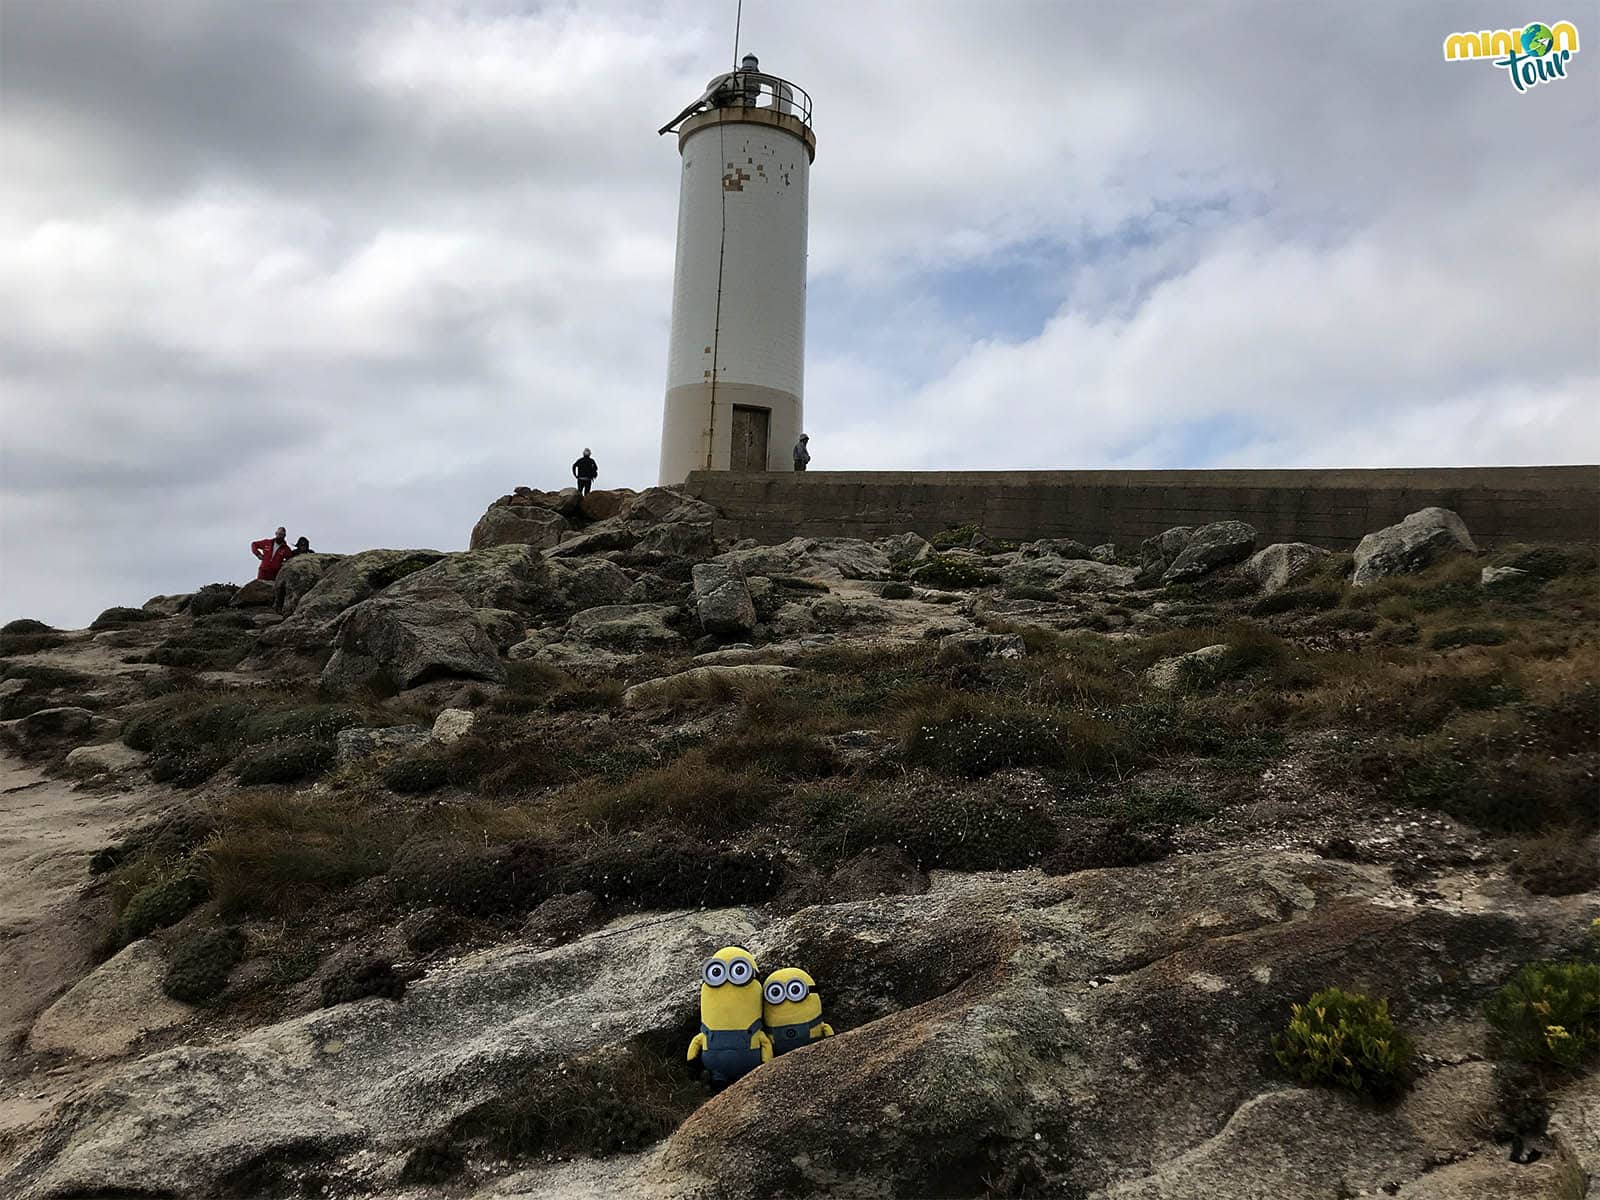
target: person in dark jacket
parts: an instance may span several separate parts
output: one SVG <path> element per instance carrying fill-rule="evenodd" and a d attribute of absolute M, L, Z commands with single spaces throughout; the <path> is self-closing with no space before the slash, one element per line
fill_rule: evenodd
<path fill-rule="evenodd" d="M 291 552 L 291 557 L 298 555 L 315 553 L 311 546 L 307 537 L 303 536 L 297 539 Z"/>
<path fill-rule="evenodd" d="M 805 472 L 811 459 L 808 447 L 809 435 L 802 434 L 793 449 L 793 456 L 794 470 L 798 472 Z"/>
<path fill-rule="evenodd" d="M 577 482 L 577 488 L 580 497 L 587 495 L 591 489 L 594 480 L 598 474 L 598 468 L 589 448 L 584 448 L 582 456 L 572 465 L 572 473 Z"/>
<path fill-rule="evenodd" d="M 280 575 L 274 582 L 274 610 L 281 615 L 284 610 L 287 599 L 287 580 Z M 288 554 L 289 558 L 315 553 L 306 537 L 302 536 L 296 540 L 295 544 Z"/>
<path fill-rule="evenodd" d="M 275 579 L 279 571 L 290 555 L 285 528 L 279 527 L 272 538 L 255 541 L 251 545 L 252 552 L 260 561 L 257 580 L 271 581 Z"/>

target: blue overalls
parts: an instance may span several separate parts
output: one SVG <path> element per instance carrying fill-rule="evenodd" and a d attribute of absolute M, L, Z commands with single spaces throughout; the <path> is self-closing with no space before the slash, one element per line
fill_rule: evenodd
<path fill-rule="evenodd" d="M 824 1023 L 820 1015 L 811 1023 L 801 1023 L 768 1027 L 768 1033 L 773 1043 L 773 1051 L 775 1056 L 807 1044 L 813 1039 L 813 1032 Z"/>
<path fill-rule="evenodd" d="M 731 1083 L 763 1063 L 761 1048 L 751 1048 L 750 1041 L 762 1029 L 762 1021 L 758 1018 L 745 1030 L 712 1030 L 702 1023 L 700 1029 L 706 1040 L 706 1045 L 701 1057 L 712 1082 Z"/>

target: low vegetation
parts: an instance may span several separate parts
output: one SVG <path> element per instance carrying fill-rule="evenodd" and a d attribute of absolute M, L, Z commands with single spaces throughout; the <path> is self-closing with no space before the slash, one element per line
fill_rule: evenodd
<path fill-rule="evenodd" d="M 1302 1084 L 1333 1086 L 1378 1099 L 1390 1099 L 1408 1083 L 1413 1049 L 1409 1039 L 1392 1022 L 1387 1001 L 1331 988 L 1313 994 L 1306 1003 L 1294 1005 L 1285 1031 L 1274 1039 L 1273 1050 L 1276 1061 L 1291 1077 Z"/>
<path fill-rule="evenodd" d="M 1600 1054 L 1600 961 L 1535 962 L 1522 968 L 1489 1002 L 1484 1013 L 1497 1035 L 1499 1052 L 1514 1060 L 1574 1071 Z"/>

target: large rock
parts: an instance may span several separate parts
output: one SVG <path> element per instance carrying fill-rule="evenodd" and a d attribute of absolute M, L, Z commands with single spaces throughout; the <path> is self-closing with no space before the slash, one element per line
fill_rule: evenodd
<path fill-rule="evenodd" d="M 1253 526 L 1241 521 L 1223 521 L 1209 524 L 1194 530 L 1181 551 L 1162 574 L 1162 582 L 1168 584 L 1191 581 L 1210 573 L 1220 567 L 1243 561 L 1254 552 L 1257 535 Z"/>
<path fill-rule="evenodd" d="M 101 1058 L 123 1054 L 140 1036 L 187 1022 L 194 1009 L 167 997 L 160 987 L 165 968 L 159 946 L 148 938 L 132 943 L 80 981 L 38 1017 L 29 1035 L 28 1046 L 34 1052 L 62 1052 L 86 1058 Z"/>
<path fill-rule="evenodd" d="M 891 578 L 890 556 L 883 543 L 874 543 L 852 538 L 817 538 L 797 537 L 775 546 L 755 546 L 718 555 L 715 561 L 737 564 L 748 575 L 791 575 L 809 579 L 830 580 L 848 579 L 883 580 Z"/>
<path fill-rule="evenodd" d="M 144 763 L 146 755 L 119 742 L 108 742 L 95 745 L 77 746 L 66 755 L 65 766 L 69 771 L 79 775 L 104 774 L 115 774 L 138 767 Z"/>
<path fill-rule="evenodd" d="M 150 598 L 141 606 L 145 611 L 157 613 L 162 616 L 173 616 L 185 610 L 188 606 L 192 598 L 192 592 L 182 594 L 158 595 Z"/>
<path fill-rule="evenodd" d="M 1194 527 L 1181 526 L 1171 528 L 1140 543 L 1141 568 L 1140 583 L 1152 585 L 1160 582 L 1160 577 L 1185 548 L 1195 531 Z"/>
<path fill-rule="evenodd" d="M 314 583 L 294 602 L 292 617 L 260 634 L 259 643 L 266 647 L 286 647 L 304 650 L 324 649 L 331 641 L 334 623 L 343 612 L 406 577 L 437 562 L 446 556 L 437 551 L 377 549 L 350 555 L 322 568 Z M 301 560 L 292 558 L 283 570 L 290 571 Z"/>
<path fill-rule="evenodd" d="M 507 506 L 496 505 L 488 509 L 472 530 L 469 545 L 472 550 L 508 545 L 527 545 L 542 549 L 556 546 L 571 527 L 567 519 L 557 511 L 537 505 Z"/>
<path fill-rule="evenodd" d="M 627 602 L 635 581 L 634 577 L 617 565 L 603 558 L 574 561 L 553 557 L 550 561 L 553 586 L 568 607 L 579 610 L 599 606 Z"/>
<path fill-rule="evenodd" d="M 692 559 L 707 559 L 716 552 L 711 521 L 674 521 L 650 527 L 640 536 L 636 545 L 637 550 L 669 554 Z"/>
<path fill-rule="evenodd" d="M 1241 573 L 1256 583 L 1264 595 L 1271 595 L 1303 579 L 1315 574 L 1330 556 L 1330 551 L 1307 543 L 1274 543 L 1253 554 L 1240 568 Z"/>
<path fill-rule="evenodd" d="M 280 569 L 275 581 L 276 591 L 282 595 L 282 611 L 285 616 L 293 613 L 301 600 L 331 568 L 343 560 L 345 556 L 325 553 L 309 553 L 292 556 Z"/>
<path fill-rule="evenodd" d="M 269 606 L 273 604 L 275 592 L 273 581 L 258 579 L 242 585 L 235 594 L 231 602 L 231 607 L 237 608 Z"/>
<path fill-rule="evenodd" d="M 543 552 L 549 558 L 574 558 L 584 555 L 610 551 L 629 550 L 638 540 L 637 532 L 618 526 L 606 527 L 597 527 L 591 531 L 567 537 L 558 545 Z"/>
<path fill-rule="evenodd" d="M 1018 552 L 1022 558 L 1052 558 L 1070 560 L 1093 559 L 1093 551 L 1082 543 L 1070 538 L 1053 538 L 1031 541 L 1021 545 Z"/>
<path fill-rule="evenodd" d="M 637 605 L 611 605 L 588 609 L 573 616 L 566 627 L 566 639 L 629 650 L 672 647 L 682 642 L 682 635 L 669 623 L 680 611 L 672 606 L 641 604 Z"/>
<path fill-rule="evenodd" d="M 1451 510 L 1430 506 L 1409 515 L 1400 522 L 1364 536 L 1354 552 L 1353 586 L 1361 587 L 1388 576 L 1417 572 L 1448 555 L 1460 553 L 1476 553 L 1477 548 L 1461 518 Z"/>
<path fill-rule="evenodd" d="M 45 1145 L 0 1177 L 0 1194 L 27 1200 L 74 1195 L 264 1195 L 277 1193 L 273 1171 L 304 1161 L 405 1150 L 475 1107 L 523 1084 L 529 1072 L 644 1033 L 674 1031 L 691 1023 L 697 1006 L 696 971 L 711 947 L 747 942 L 753 933 L 750 915 L 740 909 L 683 914 L 667 924 L 650 915 L 551 950 L 516 945 L 479 952 L 442 966 L 409 985 L 400 1004 L 379 997 L 343 1004 L 207 1045 L 184 1046 L 126 1064 L 91 1085 L 58 1117 Z M 247 1171 L 255 1172 L 250 1185 L 233 1182 Z"/>
<path fill-rule="evenodd" d="M 554 597 L 554 583 L 549 565 L 535 547 L 523 544 L 511 544 L 451 554 L 391 585 L 384 594 L 391 597 L 423 597 L 446 593 L 455 596 L 469 609 L 490 608 L 530 614 L 549 604 Z"/>
<path fill-rule="evenodd" d="M 1047 556 L 1018 559 L 1000 568 L 999 575 L 1002 582 L 1010 587 L 1027 586 L 1067 592 L 1099 591 L 1132 586 L 1137 573 L 1134 569 L 1103 563 L 1086 558 L 1072 559 Z"/>
<path fill-rule="evenodd" d="M 798 669 L 787 666 L 764 664 L 702 665 L 673 675 L 644 681 L 629 688 L 623 693 L 624 704 L 629 707 L 693 698 L 705 698 L 724 690 L 737 691 L 755 686 L 771 684 L 798 673 Z"/>
<path fill-rule="evenodd" d="M 1491 1100 L 1492 1067 L 1480 1061 L 1436 1068 L 1394 1109 L 1382 1110 L 1340 1094 L 1292 1087 L 1270 1066 L 1270 1042 L 1296 1003 L 1336 977 L 1342 987 L 1390 997 L 1399 1018 L 1419 1040 L 1449 1052 L 1486 997 L 1517 964 L 1580 938 L 1579 914 L 1507 898 L 1488 910 L 1395 902 L 1386 871 L 1250 850 L 1197 856 L 1145 867 L 1081 873 L 1062 880 L 1017 875 L 939 879 L 929 895 L 805 909 L 754 940 L 758 962 L 804 963 L 817 979 L 836 1037 L 776 1060 L 702 1106 L 679 1128 L 645 1176 L 666 1196 L 791 1196 L 839 1193 L 849 1180 L 883 1196 L 1018 1194 L 1229 1200 L 1332 1200 L 1424 1175 L 1482 1142 L 1473 1118 Z"/>
<path fill-rule="evenodd" d="M 712 505 L 672 488 L 654 486 L 628 498 L 617 512 L 617 519 L 627 523 L 651 525 L 667 522 L 690 521 L 706 523 L 714 521 L 720 515 Z"/>
<path fill-rule="evenodd" d="M 733 563 L 711 562 L 694 565 L 692 577 L 696 610 L 703 628 L 709 633 L 724 635 L 744 635 L 756 625 L 756 610 L 744 573 Z"/>
<path fill-rule="evenodd" d="M 95 714 L 90 710 L 76 706 L 61 706 L 37 710 L 12 722 L 11 731 L 25 748 L 32 750 L 70 741 L 80 741 L 92 735 L 96 726 Z"/>
<path fill-rule="evenodd" d="M 1147 685 L 1159 691 L 1171 691 L 1179 686 L 1187 673 L 1193 670 L 1202 670 L 1220 662 L 1229 652 L 1228 645 L 1220 643 L 1199 648 L 1191 652 L 1162 659 L 1145 670 L 1143 678 Z"/>
<path fill-rule="evenodd" d="M 353 607 L 340 618 L 334 633 L 335 652 L 322 671 L 321 682 L 332 689 L 359 687 L 381 670 L 402 690 L 439 677 L 460 677 L 502 682 L 508 677 L 496 644 L 476 612 L 451 593 L 441 592 L 422 595 L 376 596 Z"/>
<path fill-rule="evenodd" d="M 913 564 L 923 562 L 933 551 L 932 544 L 916 532 L 908 532 L 879 539 L 876 544 L 887 556 L 892 563 Z"/>
<path fill-rule="evenodd" d="M 1472 1121 L 1491 1099 L 1481 1004 L 1521 962 L 1574 952 L 1600 897 L 1534 898 L 1467 874 L 1451 880 L 1451 903 L 1413 899 L 1383 868 L 1250 847 L 1057 878 L 1033 872 L 934 876 L 928 893 L 813 906 L 776 921 L 744 909 L 640 916 L 544 952 L 513 945 L 434 964 L 399 1003 L 373 998 L 123 1065 L 80 1091 L 0 1180 L 0 1192 L 26 1200 L 73 1195 L 199 1195 L 292 1189 L 272 1172 L 288 1161 L 383 1191 L 405 1153 L 469 1111 L 522 1085 L 530 1073 L 645 1034 L 678 1050 L 695 1028 L 697 965 L 717 945 L 747 945 L 763 966 L 804 965 L 816 978 L 835 1037 L 775 1060 L 703 1103 L 658 1152 L 549 1169 L 534 1189 L 496 1182 L 494 1195 L 696 1197 L 1023 1195 L 1171 1198 L 1325 1200 L 1404 1185 L 1475 1152 L 1484 1140 Z M 1329 983 L 1390 998 L 1396 1016 L 1427 1052 L 1416 1087 L 1389 1109 L 1291 1085 L 1271 1064 L 1269 1046 L 1294 1004 Z"/>
<path fill-rule="evenodd" d="M 431 729 L 418 723 L 383 727 L 353 727 L 340 730 L 336 735 L 336 760 L 341 765 L 359 761 L 378 753 L 402 751 L 426 742 L 431 738 Z"/>

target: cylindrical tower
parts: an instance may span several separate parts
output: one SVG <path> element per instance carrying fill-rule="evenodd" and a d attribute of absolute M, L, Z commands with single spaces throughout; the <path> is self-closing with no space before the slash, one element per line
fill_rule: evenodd
<path fill-rule="evenodd" d="M 739 70 L 714 78 L 703 96 L 661 131 L 677 131 L 682 168 L 668 371 L 660 462 L 660 483 L 680 484 L 692 469 L 788 470 L 791 450 L 802 431 L 802 412 L 809 170 L 815 151 L 809 98 L 800 88 L 758 70 L 754 55 L 746 55 Z"/>

